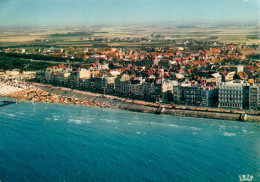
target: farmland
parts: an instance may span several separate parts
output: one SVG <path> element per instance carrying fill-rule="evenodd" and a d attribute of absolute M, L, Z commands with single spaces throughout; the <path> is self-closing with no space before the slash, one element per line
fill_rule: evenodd
<path fill-rule="evenodd" d="M 50 27 L 28 28 L 2 28 L 1 30 L 0 47 L 10 47 L 14 46 L 33 47 L 57 46 L 61 47 L 80 46 L 91 46 L 98 43 L 104 43 L 110 46 L 122 46 L 137 47 L 145 45 L 152 45 L 156 46 L 167 45 L 178 42 L 180 40 L 194 40 L 207 41 L 230 42 L 236 43 L 259 44 L 260 42 L 259 29 L 255 26 L 199 26 L 188 26 L 162 25 L 134 25 L 118 26 L 107 25 L 103 26 L 70 27 Z"/>

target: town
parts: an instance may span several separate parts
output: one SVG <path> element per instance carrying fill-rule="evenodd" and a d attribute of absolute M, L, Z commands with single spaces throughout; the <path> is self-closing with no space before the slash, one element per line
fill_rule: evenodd
<path fill-rule="evenodd" d="M 136 48 L 130 47 L 110 47 L 106 46 L 96 47 L 76 47 L 62 48 L 54 47 L 38 49 L 14 48 L 1 49 L 1 53 L 11 57 L 15 57 L 27 59 L 31 58 L 30 62 L 37 61 L 48 62 L 53 63 L 49 67 L 35 72 L 28 77 L 23 76 L 23 79 L 30 79 L 36 82 L 85 91 L 89 91 L 106 95 L 113 95 L 121 97 L 159 103 L 169 103 L 175 105 L 227 108 L 231 109 L 248 110 L 260 110 L 260 72 L 259 49 L 257 45 L 225 43 L 214 41 L 206 41 L 185 40 L 176 42 L 174 46 L 164 46 L 158 47 L 148 46 L 144 46 Z M 18 78 L 22 76 L 23 71 L 19 70 L 14 70 L 5 73 L 14 74 Z M 7 76 L 2 71 L 2 77 Z"/>
<path fill-rule="evenodd" d="M 235 181 L 260 181 L 259 165 L 260 115 L 260 0 L 93 0 L 0 0 L 0 172 L 0 182 L 26 181 L 30 182 L 69 181 L 158 182 L 185 181 L 199 182 L 216 181 L 228 182 Z"/>

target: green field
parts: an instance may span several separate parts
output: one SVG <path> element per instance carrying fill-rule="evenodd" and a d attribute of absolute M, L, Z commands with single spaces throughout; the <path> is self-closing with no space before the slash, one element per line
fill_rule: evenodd
<path fill-rule="evenodd" d="M 193 39 L 192 40 L 228 42 L 254 44 L 260 44 L 260 32 L 258 28 L 254 26 L 248 27 L 239 26 L 221 27 L 214 27 L 206 26 L 196 27 L 174 26 L 166 25 L 162 26 L 156 25 L 131 25 L 127 26 L 96 26 L 69 28 L 64 27 L 62 28 L 34 28 L 22 30 L 20 29 L 9 29 L 7 28 L 2 31 L 0 42 L 0 47 L 22 46 L 29 47 L 60 46 L 58 47 L 81 46 L 90 46 L 97 43 L 99 43 L 83 39 L 109 39 L 111 40 L 115 38 L 120 39 L 127 39 L 142 38 L 149 39 L 151 35 L 161 37 L 161 40 L 156 41 L 156 39 L 151 42 L 135 42 L 127 41 L 117 42 L 107 41 L 101 42 L 107 44 L 110 46 L 130 46 L 154 45 L 156 44 L 161 45 L 163 39 L 162 37 L 166 37 L 165 40 L 173 41 Z M 40 41 L 36 42 L 35 40 L 49 40 L 47 41 Z"/>

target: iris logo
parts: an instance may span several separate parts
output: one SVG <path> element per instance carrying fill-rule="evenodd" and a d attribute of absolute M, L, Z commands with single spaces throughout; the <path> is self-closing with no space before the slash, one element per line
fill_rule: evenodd
<path fill-rule="evenodd" d="M 240 182 L 241 181 L 252 181 L 253 180 L 253 176 L 251 175 L 239 175 Z"/>

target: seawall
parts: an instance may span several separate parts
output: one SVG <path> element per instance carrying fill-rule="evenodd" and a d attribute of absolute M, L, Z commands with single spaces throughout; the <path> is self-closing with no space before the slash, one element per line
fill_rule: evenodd
<path fill-rule="evenodd" d="M 228 120 L 247 121 L 256 122 L 260 122 L 260 115 L 254 115 L 242 113 L 223 112 L 209 111 L 193 110 L 181 109 L 177 109 L 167 108 L 155 106 L 150 106 L 146 105 L 123 101 L 123 99 L 115 99 L 103 97 L 100 96 L 102 95 L 95 94 L 81 93 L 77 91 L 70 91 L 70 89 L 62 89 L 53 87 L 45 86 L 41 86 L 37 85 L 37 87 L 41 88 L 43 90 L 51 92 L 55 94 L 61 95 L 67 97 L 76 98 L 87 101 L 99 103 L 99 104 L 107 106 L 114 108 L 132 111 L 139 112 L 153 113 L 160 114 L 165 114 L 179 116 L 183 116 L 203 118 L 217 119 Z"/>

